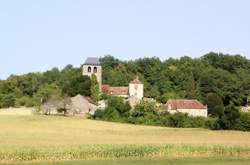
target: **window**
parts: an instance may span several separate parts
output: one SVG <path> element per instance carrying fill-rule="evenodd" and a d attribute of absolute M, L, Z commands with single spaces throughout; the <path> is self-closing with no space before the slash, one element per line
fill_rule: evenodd
<path fill-rule="evenodd" d="M 138 89 L 138 85 L 136 83 L 135 88 L 136 91 Z"/>
<path fill-rule="evenodd" d="M 91 67 L 89 65 L 88 69 L 88 72 L 91 72 Z"/>
<path fill-rule="evenodd" d="M 94 73 L 97 73 L 97 67 L 94 67 Z"/>

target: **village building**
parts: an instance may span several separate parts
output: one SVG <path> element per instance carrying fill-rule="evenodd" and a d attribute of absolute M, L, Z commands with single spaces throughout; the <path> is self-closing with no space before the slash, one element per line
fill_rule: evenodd
<path fill-rule="evenodd" d="M 102 93 L 106 94 L 113 95 L 126 98 L 131 97 L 137 98 L 137 99 L 141 100 L 143 97 L 143 83 L 136 78 L 137 79 L 135 79 L 129 83 L 129 86 L 123 86 L 113 87 L 109 85 L 106 84 L 102 85 Z"/>
<path fill-rule="evenodd" d="M 91 77 L 92 74 L 96 75 L 98 83 L 99 83 L 99 89 L 100 93 L 101 93 L 123 97 L 127 98 L 130 97 L 134 97 L 141 100 L 143 97 L 143 83 L 137 78 L 129 83 L 129 86 L 121 86 L 113 87 L 107 84 L 102 84 L 102 67 L 100 63 L 99 58 L 93 57 L 88 57 L 83 65 L 82 71 L 83 69 L 83 75 L 87 75 L 87 76 Z"/>
<path fill-rule="evenodd" d="M 197 100 L 178 99 L 177 99 L 171 99 L 167 101 L 166 106 L 166 110 L 170 113 L 172 114 L 177 112 L 186 113 L 190 116 L 196 117 L 200 116 L 201 117 L 207 117 L 207 106 L 204 105 Z"/>
<path fill-rule="evenodd" d="M 83 75 L 85 75 L 91 77 L 92 73 L 93 74 L 97 77 L 97 79 L 99 86 L 99 92 L 101 92 L 102 88 L 102 67 L 100 63 L 99 58 L 93 57 L 88 57 L 83 65 L 82 70 Z"/>

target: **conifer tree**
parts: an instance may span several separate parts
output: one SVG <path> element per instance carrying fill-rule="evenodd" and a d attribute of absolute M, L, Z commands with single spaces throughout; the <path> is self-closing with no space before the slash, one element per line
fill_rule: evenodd
<path fill-rule="evenodd" d="M 99 85 L 97 79 L 97 77 L 93 74 L 92 73 L 91 80 L 91 99 L 96 102 L 99 100 Z"/>

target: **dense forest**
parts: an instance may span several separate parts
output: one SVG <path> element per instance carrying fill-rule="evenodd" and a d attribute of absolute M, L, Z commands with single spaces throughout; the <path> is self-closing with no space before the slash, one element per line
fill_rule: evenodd
<path fill-rule="evenodd" d="M 143 58 L 133 61 L 121 61 L 111 56 L 106 56 L 101 59 L 103 70 L 103 82 L 112 85 L 128 85 L 128 82 L 138 76 L 143 81 L 145 88 L 145 97 L 151 97 L 156 99 L 163 103 L 164 103 L 170 98 L 188 98 L 190 99 L 195 98 L 205 103 L 206 96 L 210 93 L 214 93 L 222 98 L 224 105 L 229 105 L 231 102 L 238 106 L 246 105 L 250 90 L 250 61 L 244 57 L 237 55 L 228 55 L 213 53 L 213 52 L 203 56 L 200 58 L 195 59 L 185 56 L 178 59 L 170 58 L 162 62 L 159 58 Z"/>
<path fill-rule="evenodd" d="M 155 98 L 159 102 L 164 103 L 170 98 L 180 98 L 197 99 L 206 104 L 208 104 L 209 114 L 212 117 L 217 117 L 222 118 L 227 111 L 231 113 L 230 109 L 236 109 L 233 107 L 238 107 L 246 105 L 249 97 L 250 89 L 250 61 L 244 57 L 237 55 L 231 55 L 211 52 L 199 58 L 192 58 L 185 56 L 178 59 L 170 58 L 163 61 L 156 57 L 150 58 L 142 58 L 132 61 L 122 61 L 109 55 L 104 56 L 100 59 L 103 70 L 103 84 L 109 84 L 113 86 L 127 86 L 129 82 L 138 76 L 140 80 L 144 83 L 144 89 L 145 97 Z M 86 76 L 82 76 L 82 71 L 81 67 L 75 67 L 68 65 L 61 70 L 54 68 L 48 71 L 41 73 L 30 73 L 20 76 L 12 75 L 5 80 L 0 80 L 0 108 L 14 106 L 36 106 L 44 102 L 53 96 L 64 97 L 71 97 L 78 94 L 90 96 L 92 91 L 90 78 Z M 233 118 L 237 117 L 237 114 L 230 114 Z"/>

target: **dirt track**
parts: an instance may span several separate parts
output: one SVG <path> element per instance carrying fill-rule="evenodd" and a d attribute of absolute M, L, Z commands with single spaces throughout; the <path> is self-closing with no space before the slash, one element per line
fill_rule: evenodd
<path fill-rule="evenodd" d="M 35 109 L 33 108 L 19 107 L 21 108 L 8 108 L 0 109 L 0 115 L 32 115 L 32 111 Z"/>

